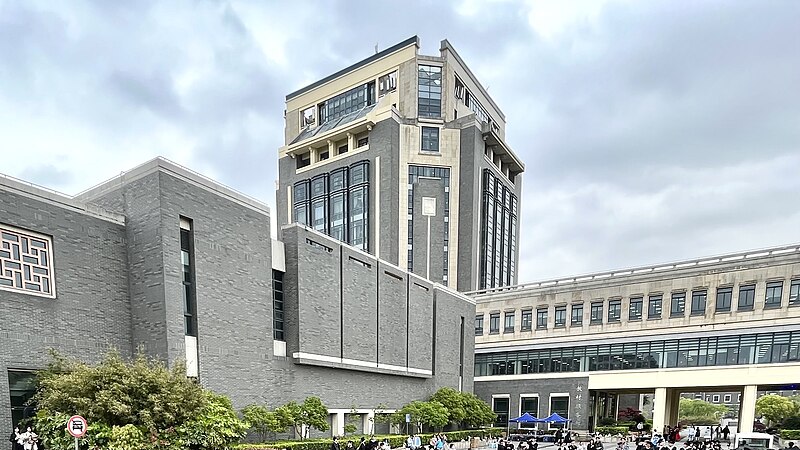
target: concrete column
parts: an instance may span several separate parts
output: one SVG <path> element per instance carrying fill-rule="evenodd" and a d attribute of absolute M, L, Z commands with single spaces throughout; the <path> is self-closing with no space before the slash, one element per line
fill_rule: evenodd
<path fill-rule="evenodd" d="M 667 418 L 667 424 L 673 426 L 677 425 L 679 417 L 680 391 L 676 389 L 668 389 L 668 406 L 666 420 Z"/>
<path fill-rule="evenodd" d="M 347 133 L 347 135 L 348 151 L 352 150 L 356 148 L 355 136 L 351 133 Z"/>
<path fill-rule="evenodd" d="M 667 388 L 656 388 L 653 403 L 653 433 L 662 433 L 667 422 L 667 409 L 668 405 L 667 402 L 668 395 Z"/>
<path fill-rule="evenodd" d="M 757 395 L 757 390 L 758 386 L 754 385 L 745 385 L 743 391 L 740 406 L 739 424 L 736 432 L 742 432 L 746 433 L 753 432 L 753 424 L 755 420 L 755 410 Z"/>
<path fill-rule="evenodd" d="M 332 426 L 331 428 L 332 436 L 344 436 L 345 416 L 345 412 L 337 412 L 333 414 Z"/>
<path fill-rule="evenodd" d="M 369 412 L 361 416 L 363 421 L 362 426 L 363 434 L 369 435 L 374 434 L 374 424 L 375 412 Z"/>

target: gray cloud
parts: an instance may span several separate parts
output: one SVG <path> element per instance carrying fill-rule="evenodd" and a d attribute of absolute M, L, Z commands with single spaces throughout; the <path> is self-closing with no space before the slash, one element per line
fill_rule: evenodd
<path fill-rule="evenodd" d="M 440 39 L 449 38 L 504 111 L 508 121 L 508 141 L 525 162 L 520 281 L 795 242 L 800 216 L 796 207 L 800 162 L 800 61 L 796 56 L 800 4 L 793 2 L 606 2 L 596 15 L 581 12 L 549 34 L 530 25 L 530 14 L 538 15 L 537 2 L 418 2 L 402 5 L 380 2 L 283 2 L 275 5 L 256 1 L 183 2 L 7 2 L 0 5 L 0 107 L 0 129 L 5 172 L 68 192 L 76 192 L 160 153 L 273 205 L 277 149 L 282 143 L 284 95 L 371 54 L 376 43 L 383 49 L 412 35 L 421 35 L 424 53 L 437 54 Z"/>

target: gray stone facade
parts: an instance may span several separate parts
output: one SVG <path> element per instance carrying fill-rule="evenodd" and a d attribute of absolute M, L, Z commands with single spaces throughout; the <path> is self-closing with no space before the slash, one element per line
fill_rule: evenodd
<path fill-rule="evenodd" d="M 274 406 L 316 395 L 331 409 L 397 408 L 410 401 L 428 398 L 438 387 L 449 386 L 471 392 L 474 342 L 469 326 L 476 310 L 473 300 L 410 274 L 389 263 L 301 226 L 284 227 L 285 271 L 284 279 L 286 353 L 276 355 L 273 337 L 272 244 L 267 206 L 158 158 L 73 199 L 0 178 L 0 224 L 52 237 L 55 299 L 0 289 L 0 311 L 5 319 L 0 328 L 0 427 L 11 429 L 8 370 L 34 371 L 46 366 L 48 349 L 96 363 L 111 346 L 128 358 L 139 349 L 171 365 L 186 358 L 180 233 L 182 220 L 191 223 L 194 254 L 199 380 L 203 386 L 231 397 L 236 409 L 255 402 Z M 465 323 L 464 340 L 459 332 L 459 323 Z M 462 360 L 467 373 L 459 373 Z"/>

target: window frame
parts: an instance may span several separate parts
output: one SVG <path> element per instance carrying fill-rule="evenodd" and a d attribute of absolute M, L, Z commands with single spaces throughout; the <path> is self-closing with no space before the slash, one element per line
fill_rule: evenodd
<path fill-rule="evenodd" d="M 595 301 L 590 303 L 590 325 L 597 325 L 603 323 L 604 305 L 604 301 Z"/>
<path fill-rule="evenodd" d="M 531 331 L 533 318 L 532 315 L 532 308 L 527 308 L 522 310 L 521 309 L 521 314 L 520 331 Z"/>
<path fill-rule="evenodd" d="M 498 311 L 497 313 L 490 313 L 490 321 L 489 325 L 490 327 L 489 334 L 499 334 L 500 330 L 500 319 L 501 315 Z"/>
<path fill-rule="evenodd" d="M 730 312 L 732 309 L 732 302 L 733 286 L 726 286 L 722 287 L 718 287 L 715 298 L 715 312 Z M 721 303 L 723 306 L 719 307 Z M 727 306 L 724 305 L 727 303 Z"/>
<path fill-rule="evenodd" d="M 629 316 L 628 321 L 641 321 L 643 318 L 643 297 L 631 297 L 629 303 Z M 634 313 L 635 309 L 634 308 L 634 304 L 638 304 L 638 315 Z"/>
<path fill-rule="evenodd" d="M 708 291 L 704 289 L 698 289 L 692 291 L 692 295 L 690 312 L 690 316 L 704 316 L 706 312 L 707 304 Z M 702 308 L 696 308 L 696 305 L 700 304 L 698 299 L 702 298 Z"/>
<path fill-rule="evenodd" d="M 420 145 L 420 150 L 424 152 L 436 153 L 440 153 L 440 128 L 438 127 L 420 126 L 420 136 L 421 140 Z M 435 148 L 433 148 L 434 138 L 435 133 Z M 426 147 L 426 143 L 428 144 Z"/>
<path fill-rule="evenodd" d="M 753 311 L 755 304 L 755 290 L 756 286 L 753 282 L 753 284 L 744 284 L 739 286 L 739 294 L 737 300 L 737 311 Z M 743 304 L 743 299 L 747 301 Z"/>
<path fill-rule="evenodd" d="M 548 317 L 549 307 L 540 307 L 536 309 L 536 330 L 546 330 L 547 328 Z"/>
<path fill-rule="evenodd" d="M 784 280 L 774 280 L 766 282 L 764 309 L 780 309 L 782 306 L 782 299 Z M 777 289 L 777 297 L 774 295 Z M 777 302 L 773 299 L 777 298 Z M 771 296 L 770 294 L 774 294 Z"/>
<path fill-rule="evenodd" d="M 484 321 L 485 315 L 483 314 L 476 314 L 475 319 L 475 336 L 482 336 L 484 333 Z"/>
<path fill-rule="evenodd" d="M 561 305 L 555 306 L 554 313 L 554 328 L 565 328 L 567 323 L 567 305 Z M 559 320 L 559 313 L 563 313 L 562 320 Z"/>
<path fill-rule="evenodd" d="M 647 320 L 658 320 L 662 319 L 663 315 L 663 294 L 653 294 L 648 296 L 648 303 Z"/>
<path fill-rule="evenodd" d="M 686 291 L 681 291 L 679 292 L 674 292 L 671 294 L 670 309 L 670 318 L 681 318 L 686 316 Z"/>
<path fill-rule="evenodd" d="M 618 298 L 616 299 L 609 299 L 608 303 L 607 318 L 607 323 L 617 323 L 621 322 L 621 318 L 622 300 Z M 612 311 L 616 310 L 616 314 L 612 315 Z"/>
<path fill-rule="evenodd" d="M 800 306 L 800 279 L 792 279 L 790 283 L 790 289 L 788 303 L 788 307 L 795 307 Z"/>
<path fill-rule="evenodd" d="M 583 315 L 584 303 L 576 303 L 571 305 L 570 312 L 570 326 L 583 326 Z M 578 313 L 576 317 L 576 312 L 580 312 Z"/>
<path fill-rule="evenodd" d="M 516 311 L 505 311 L 503 317 L 504 318 L 503 325 L 503 333 L 513 333 L 515 328 Z"/>

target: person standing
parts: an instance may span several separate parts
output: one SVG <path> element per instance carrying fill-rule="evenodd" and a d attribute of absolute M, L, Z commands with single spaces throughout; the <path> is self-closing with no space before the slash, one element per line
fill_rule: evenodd
<path fill-rule="evenodd" d="M 723 439 L 727 441 L 730 433 L 730 430 L 727 424 L 726 425 L 722 430 L 723 438 Z"/>
<path fill-rule="evenodd" d="M 12 450 L 22 450 L 23 448 L 20 439 L 20 432 L 19 427 L 15 427 L 15 428 L 11 434 L 9 440 L 12 444 Z"/>
<path fill-rule="evenodd" d="M 411 448 L 417 449 L 421 447 L 422 446 L 421 439 L 419 435 L 414 435 L 413 438 L 413 447 Z"/>
<path fill-rule="evenodd" d="M 338 438 L 338 436 L 334 436 L 333 441 L 331 445 L 330 450 L 341 450 Z"/>

